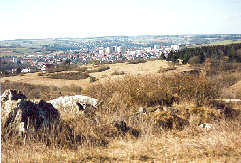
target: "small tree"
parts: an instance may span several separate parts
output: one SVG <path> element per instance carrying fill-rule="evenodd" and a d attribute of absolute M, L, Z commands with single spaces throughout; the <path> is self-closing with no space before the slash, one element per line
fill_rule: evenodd
<path fill-rule="evenodd" d="M 201 61 L 199 56 L 194 56 L 192 57 L 188 60 L 189 65 L 190 64 L 199 64 Z"/>
<path fill-rule="evenodd" d="M 20 74 L 21 72 L 21 68 L 19 66 L 16 70 L 16 74 Z"/>
<path fill-rule="evenodd" d="M 71 62 L 71 60 L 70 59 L 66 59 L 64 63 L 64 64 L 68 64 L 68 66 Z"/>

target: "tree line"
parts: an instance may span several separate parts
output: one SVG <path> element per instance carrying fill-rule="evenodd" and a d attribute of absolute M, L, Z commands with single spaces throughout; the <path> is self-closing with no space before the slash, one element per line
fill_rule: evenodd
<path fill-rule="evenodd" d="M 193 48 L 186 48 L 179 51 L 171 51 L 168 55 L 166 59 L 166 60 L 176 62 L 180 59 L 183 60 L 183 64 L 190 63 L 196 64 L 200 64 L 204 62 L 208 58 L 218 60 L 225 60 L 228 62 L 234 62 L 241 63 L 241 42 L 240 44 L 220 45 L 208 46 L 204 46 Z"/>

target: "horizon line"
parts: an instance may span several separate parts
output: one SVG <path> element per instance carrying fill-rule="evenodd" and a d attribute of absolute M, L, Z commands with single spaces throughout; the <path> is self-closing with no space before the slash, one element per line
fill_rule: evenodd
<path fill-rule="evenodd" d="M 241 35 L 241 33 L 234 33 L 230 34 L 229 32 L 229 34 L 225 33 L 213 33 L 209 34 L 211 33 L 203 34 L 198 33 L 194 34 L 149 34 L 133 35 L 111 35 L 95 36 L 79 37 L 51 37 L 35 38 L 23 38 L 9 39 L 5 39 L 1 40 L 0 38 L 0 41 L 9 41 L 26 40 L 38 40 L 55 39 L 91 39 L 96 38 L 113 37 L 136 37 L 153 36 L 185 36 L 192 35 L 190 36 L 201 35 Z"/>

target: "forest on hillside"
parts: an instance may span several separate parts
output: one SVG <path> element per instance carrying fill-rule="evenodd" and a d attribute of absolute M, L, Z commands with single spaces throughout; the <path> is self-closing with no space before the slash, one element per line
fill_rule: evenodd
<path fill-rule="evenodd" d="M 193 48 L 188 48 L 178 51 L 171 51 L 166 59 L 169 61 L 177 62 L 179 59 L 183 60 L 183 64 L 189 63 L 194 64 L 198 64 L 202 63 L 207 59 L 224 60 L 228 62 L 235 62 L 240 63 L 241 61 L 241 44 L 231 44 L 229 45 L 222 45 L 208 46 L 204 46 Z"/>

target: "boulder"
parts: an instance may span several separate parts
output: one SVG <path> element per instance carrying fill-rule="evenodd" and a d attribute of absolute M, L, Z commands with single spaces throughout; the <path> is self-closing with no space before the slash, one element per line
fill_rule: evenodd
<path fill-rule="evenodd" d="M 203 123 L 199 125 L 199 127 L 204 129 L 208 131 L 212 129 L 213 129 L 213 125 L 209 123 Z"/>
<path fill-rule="evenodd" d="M 41 100 L 37 103 L 27 100 L 21 100 L 14 101 L 16 100 L 9 100 L 3 103 L 2 112 L 2 136 L 3 140 L 19 138 L 22 140 L 28 139 L 29 140 L 39 141 L 48 145 L 52 145 L 50 144 L 61 146 L 65 146 L 72 147 L 74 144 L 74 136 L 73 131 L 68 124 L 64 121 L 60 119 L 60 115 L 59 111 L 54 108 L 53 105 L 43 100 Z"/>
<path fill-rule="evenodd" d="M 140 114 L 146 114 L 147 112 L 146 108 L 142 107 L 139 107 L 138 112 Z"/>
<path fill-rule="evenodd" d="M 57 124 L 58 123 L 60 119 L 60 115 L 58 111 L 52 105 L 52 104 L 45 102 L 47 101 L 42 100 L 38 103 L 34 103 L 30 101 L 25 100 L 21 100 L 15 101 L 8 100 L 4 105 L 2 109 L 4 114 L 2 114 L 2 120 L 3 126 L 5 131 L 15 132 L 22 133 L 27 133 L 31 131 L 35 132 L 39 130 L 40 129 L 50 129 L 53 124 Z"/>
<path fill-rule="evenodd" d="M 10 100 L 27 99 L 26 98 L 26 97 L 22 92 L 18 90 L 14 90 L 8 89 L 9 90 L 5 90 L 1 97 L 1 100 L 2 102 Z"/>
<path fill-rule="evenodd" d="M 92 98 L 87 96 L 79 95 L 74 95 L 76 96 L 71 96 L 59 97 L 59 98 L 48 101 L 50 103 L 57 109 L 59 110 L 63 110 L 65 112 L 71 112 L 78 113 L 79 111 L 83 111 L 90 106 L 92 106 L 94 108 L 98 108 L 104 102 L 102 102 L 97 99 Z"/>

